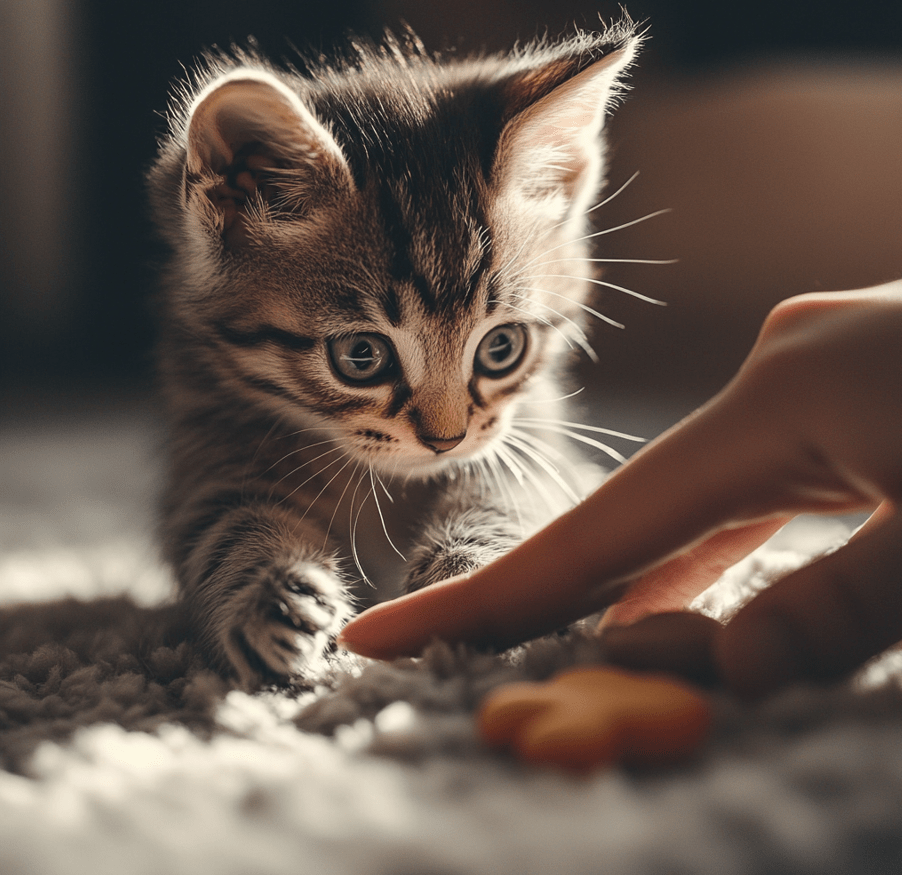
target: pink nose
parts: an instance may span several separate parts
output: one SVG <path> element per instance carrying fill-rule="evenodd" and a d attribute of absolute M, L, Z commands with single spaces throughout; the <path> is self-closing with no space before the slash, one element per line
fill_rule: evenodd
<path fill-rule="evenodd" d="M 461 443 L 466 436 L 466 432 L 459 435 L 451 437 L 426 436 L 422 435 L 419 438 L 422 443 L 432 449 L 436 454 L 440 454 L 449 451 Z"/>

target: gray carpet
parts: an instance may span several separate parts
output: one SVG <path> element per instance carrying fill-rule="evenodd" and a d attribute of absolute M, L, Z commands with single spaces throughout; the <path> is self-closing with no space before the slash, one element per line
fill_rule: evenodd
<path fill-rule="evenodd" d="M 850 683 L 821 690 L 795 689 L 753 709 L 717 696 L 713 737 L 692 761 L 671 770 L 614 769 L 583 779 L 523 766 L 482 746 L 473 733 L 472 710 L 488 690 L 507 679 L 546 677 L 562 666 L 601 659 L 597 642 L 581 628 L 496 657 L 435 645 L 423 658 L 381 665 L 342 655 L 321 666 L 321 684 L 315 691 L 251 696 L 228 690 L 197 654 L 169 597 L 170 581 L 155 559 L 149 530 L 156 436 L 151 421 L 135 410 L 99 407 L 76 416 L 20 416 L 0 432 L 0 872 L 6 873 L 236 873 L 342 873 L 346 875 L 446 875 L 470 873 L 893 873 L 902 869 L 902 662 L 892 654 Z M 697 607 L 721 616 L 774 577 L 840 540 L 849 529 L 837 522 L 802 521 L 728 573 Z"/>

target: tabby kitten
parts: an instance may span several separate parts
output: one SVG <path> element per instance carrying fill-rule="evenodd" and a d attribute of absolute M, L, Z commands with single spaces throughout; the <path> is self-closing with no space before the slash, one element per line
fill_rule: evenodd
<path fill-rule="evenodd" d="M 172 252 L 165 274 L 160 368 L 171 433 L 162 511 L 163 541 L 199 638 L 219 665 L 245 689 L 304 680 L 349 615 L 361 580 L 402 580 L 407 591 L 479 567 L 507 550 L 585 491 L 585 478 L 565 473 L 563 451 L 552 443 L 571 431 L 559 408 L 564 394 L 554 375 L 574 345 L 586 348 L 583 320 L 593 267 L 587 259 L 587 211 L 599 192 L 602 172 L 601 128 L 639 41 L 629 21 L 600 34 L 583 34 L 557 44 L 538 43 L 507 56 L 438 62 L 409 37 L 380 47 L 356 47 L 354 56 L 306 75 L 283 72 L 250 55 L 212 58 L 176 107 L 149 181 L 156 221 Z"/>

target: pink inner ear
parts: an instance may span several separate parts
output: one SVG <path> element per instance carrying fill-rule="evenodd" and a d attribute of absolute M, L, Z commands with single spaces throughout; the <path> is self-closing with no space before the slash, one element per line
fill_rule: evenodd
<path fill-rule="evenodd" d="M 268 155 L 252 154 L 242 161 L 242 169 L 237 172 L 229 173 L 230 168 L 225 168 L 226 173 L 222 177 L 222 181 L 209 190 L 208 196 L 211 202 L 222 214 L 224 238 L 229 245 L 236 245 L 246 241 L 240 211 L 244 204 L 258 193 L 267 201 L 274 195 L 275 188 L 266 178 L 266 171 L 272 168 L 274 162 Z"/>
<path fill-rule="evenodd" d="M 225 81 L 200 100 L 193 111 L 188 134 L 188 170 L 196 173 L 205 171 L 220 174 L 233 163 L 236 154 L 251 144 L 260 144 L 260 148 L 252 151 L 268 154 L 286 164 L 325 163 L 344 166 L 346 161 L 333 138 L 291 91 L 274 77 L 258 71 L 247 71 L 246 78 L 233 78 Z"/>
<path fill-rule="evenodd" d="M 213 209 L 212 215 L 202 207 L 200 213 L 216 224 L 228 245 L 242 245 L 248 241 L 249 199 L 260 198 L 271 205 L 280 194 L 279 208 L 301 209 L 321 192 L 350 186 L 350 172 L 339 148 L 329 133 L 303 105 L 299 98 L 277 79 L 264 72 L 249 69 L 237 71 L 216 83 L 199 99 L 193 110 L 187 134 L 187 170 L 201 196 Z M 279 187 L 275 183 L 272 171 L 280 172 Z"/>
<path fill-rule="evenodd" d="M 556 190 L 572 199 L 595 185 L 601 162 L 599 139 L 607 106 L 616 90 L 618 78 L 629 64 L 634 53 L 630 46 L 601 59 L 558 87 L 513 119 L 503 136 L 499 171 L 508 182 L 528 192 L 547 193 Z"/>

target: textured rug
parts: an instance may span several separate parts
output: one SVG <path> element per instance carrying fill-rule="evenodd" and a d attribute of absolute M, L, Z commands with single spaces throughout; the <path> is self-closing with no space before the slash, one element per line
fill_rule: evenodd
<path fill-rule="evenodd" d="M 583 779 L 521 765 L 481 746 L 473 731 L 472 710 L 487 691 L 507 679 L 546 677 L 560 667 L 602 658 L 596 641 L 582 628 L 498 656 L 478 655 L 436 644 L 422 659 L 382 664 L 339 655 L 323 667 L 319 688 L 304 693 L 247 695 L 227 689 L 196 653 L 169 598 L 170 581 L 155 559 L 149 533 L 155 467 L 153 427 L 140 414 L 99 410 L 77 417 L 21 417 L 0 435 L 0 873 L 112 873 L 430 875 L 477 873 L 895 873 L 902 869 L 902 661 L 892 653 L 847 684 L 825 689 L 795 689 L 754 708 L 716 697 L 713 737 L 691 762 L 669 770 L 614 769 Z M 722 617 L 758 588 L 849 535 L 844 523 L 802 520 L 732 570 L 697 605 Z"/>

